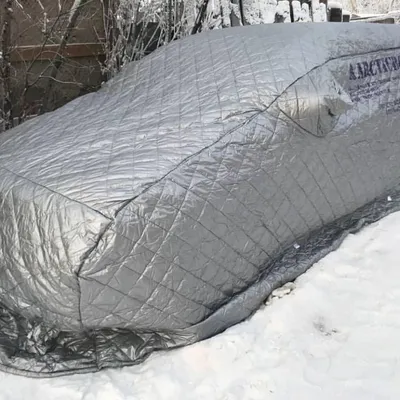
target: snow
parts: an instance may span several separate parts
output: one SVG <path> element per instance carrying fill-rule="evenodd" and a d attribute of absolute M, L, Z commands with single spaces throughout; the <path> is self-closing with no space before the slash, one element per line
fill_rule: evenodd
<path fill-rule="evenodd" d="M 290 11 L 290 4 L 288 0 L 282 0 L 277 3 L 276 12 L 277 16 L 279 17 L 277 21 L 285 23 L 289 23 L 291 22 Z"/>
<path fill-rule="evenodd" d="M 293 12 L 294 22 L 311 22 L 311 16 L 310 11 L 309 4 L 305 3 L 301 4 L 299 0 L 293 0 L 292 3 L 292 8 Z M 315 12 L 314 17 L 314 21 L 316 22 L 320 22 L 321 16 L 320 17 L 319 13 L 316 19 L 315 17 L 317 15 Z M 320 10 L 324 10 L 326 17 L 326 9 L 324 4 L 322 9 Z"/>
<path fill-rule="evenodd" d="M 313 19 L 314 22 L 326 22 L 327 20 L 327 12 L 326 5 L 322 3 L 319 3 L 319 0 L 315 0 L 317 1 L 313 1 L 312 5 Z"/>
<path fill-rule="evenodd" d="M 386 13 L 390 11 L 396 10 L 400 8 L 400 0 L 340 0 L 344 8 L 357 13 Z"/>
<path fill-rule="evenodd" d="M 259 311 L 250 319 L 211 339 L 186 348 L 155 355 L 141 365 L 117 370 L 107 370 L 94 374 L 35 380 L 1 373 L 0 400 L 37 400 L 41 399 L 66 400 L 285 400 L 334 400 L 361 400 L 400 399 L 400 340 L 400 270 L 399 265 L 400 247 L 400 213 L 396 213 L 365 229 L 358 234 L 349 236 L 338 250 L 328 255 L 295 282 L 278 289 L 268 301 L 268 305 Z"/>
<path fill-rule="evenodd" d="M 328 7 L 331 8 L 342 8 L 343 6 L 342 2 L 334 1 L 329 1 L 328 3 Z"/>
<path fill-rule="evenodd" d="M 273 23 L 275 20 L 275 15 L 277 10 L 278 4 L 277 0 L 242 0 L 244 14 L 246 22 L 251 25 L 255 24 L 266 23 Z M 285 2 L 284 8 L 289 6 Z"/>

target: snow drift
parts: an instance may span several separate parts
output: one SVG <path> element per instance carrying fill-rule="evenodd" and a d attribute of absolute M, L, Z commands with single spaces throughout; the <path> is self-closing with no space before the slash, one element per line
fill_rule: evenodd
<path fill-rule="evenodd" d="M 36 376 L 84 372 L 141 362 L 151 351 L 185 345 L 212 336 L 252 314 L 273 289 L 295 278 L 340 243 L 346 234 L 399 208 L 400 140 L 398 129 L 400 118 L 400 38 L 398 26 L 351 24 L 293 24 L 236 28 L 207 32 L 177 42 L 128 67 L 96 93 L 84 96 L 55 111 L 25 123 L 0 137 L 0 254 L 0 368 L 11 372 Z"/>

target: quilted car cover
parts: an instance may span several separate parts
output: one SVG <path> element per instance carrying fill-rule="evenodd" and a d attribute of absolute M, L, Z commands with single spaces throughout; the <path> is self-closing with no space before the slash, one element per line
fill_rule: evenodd
<path fill-rule="evenodd" d="M 320 258 L 339 245 L 344 236 L 399 208 L 400 158 L 400 29 L 396 26 L 368 24 L 281 24 L 235 28 L 204 33 L 176 42 L 127 67 L 98 92 L 81 97 L 54 112 L 44 115 L 0 135 L 0 369 L 25 375 L 42 376 L 91 371 L 141 362 L 152 351 L 185 345 L 211 336 L 250 316 L 276 287 L 295 278 Z"/>

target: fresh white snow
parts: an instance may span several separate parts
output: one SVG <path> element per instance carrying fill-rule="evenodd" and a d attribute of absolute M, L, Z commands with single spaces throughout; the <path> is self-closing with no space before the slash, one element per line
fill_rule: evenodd
<path fill-rule="evenodd" d="M 141 365 L 120 370 L 108 370 L 95 374 L 36 380 L 0 373 L 0 400 L 217 400 L 334 400 L 383 400 L 400 399 L 400 213 L 396 213 L 354 235 L 348 237 L 341 247 L 314 266 L 294 283 L 277 290 L 267 306 L 260 310 L 250 319 L 211 339 L 186 348 L 155 355 Z"/>
<path fill-rule="evenodd" d="M 344 8 L 353 12 L 356 12 L 364 14 L 367 13 L 387 13 L 387 12 L 400 9 L 400 0 L 340 0 Z M 334 1 L 328 0 L 328 4 Z"/>

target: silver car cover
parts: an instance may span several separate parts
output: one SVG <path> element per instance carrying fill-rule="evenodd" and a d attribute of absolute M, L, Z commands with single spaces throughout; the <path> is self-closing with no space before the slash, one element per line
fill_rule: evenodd
<path fill-rule="evenodd" d="M 210 337 L 250 316 L 275 288 L 297 277 L 323 256 L 337 247 L 346 235 L 400 208 L 400 197 L 400 27 L 374 24 L 280 24 L 234 28 L 202 33 L 176 42 L 129 66 L 95 93 L 80 97 L 60 109 L 24 123 L 0 136 L 0 368 L 20 375 L 51 376 L 123 366 L 143 361 L 153 351 L 185 345 Z"/>

